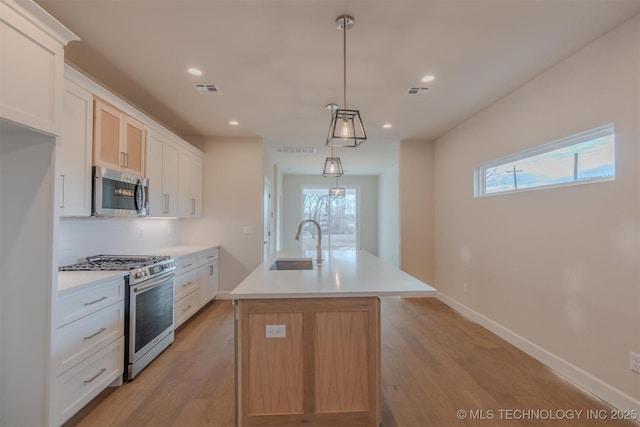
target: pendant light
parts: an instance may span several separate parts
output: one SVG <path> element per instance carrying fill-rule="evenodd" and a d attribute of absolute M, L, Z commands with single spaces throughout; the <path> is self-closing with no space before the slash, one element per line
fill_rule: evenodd
<path fill-rule="evenodd" d="M 347 109 L 346 84 L 346 31 L 354 26 L 354 17 L 347 15 L 341 15 L 336 20 L 337 28 L 343 31 L 343 93 L 344 99 L 343 109 L 337 109 L 333 112 L 330 126 L 327 138 L 326 145 L 331 146 L 354 147 L 358 146 L 367 139 L 366 134 L 359 111 L 355 110 Z"/>
<path fill-rule="evenodd" d="M 343 168 L 339 157 L 334 157 L 333 152 L 333 147 L 331 147 L 331 156 L 326 158 L 323 173 L 322 175 L 325 177 L 339 177 L 343 175 Z"/>
<path fill-rule="evenodd" d="M 339 186 L 338 182 L 338 178 L 336 178 L 336 186 L 329 189 L 329 196 L 333 198 L 344 198 L 346 194 L 346 192 L 345 188 Z"/>
<path fill-rule="evenodd" d="M 322 176 L 327 177 L 335 177 L 337 178 L 343 175 L 343 169 L 340 158 L 334 156 L 333 146 L 332 144 L 330 157 L 326 158 Z M 331 111 L 333 116 L 333 112 L 337 110 L 337 104 L 327 104 L 326 108 Z"/>

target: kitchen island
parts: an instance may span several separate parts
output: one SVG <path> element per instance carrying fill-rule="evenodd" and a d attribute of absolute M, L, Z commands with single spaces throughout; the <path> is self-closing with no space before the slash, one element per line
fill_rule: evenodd
<path fill-rule="evenodd" d="M 381 416 L 380 393 L 380 296 L 426 297 L 435 295 L 435 289 L 364 251 L 336 251 L 329 254 L 319 268 L 315 262 L 311 269 L 301 260 L 278 254 L 257 268 L 231 292 L 236 312 L 236 421 L 238 426 L 267 425 L 289 426 L 308 425 L 319 426 L 356 425 L 379 426 Z M 290 270 L 273 270 L 276 260 L 280 260 L 280 268 L 294 268 Z"/>

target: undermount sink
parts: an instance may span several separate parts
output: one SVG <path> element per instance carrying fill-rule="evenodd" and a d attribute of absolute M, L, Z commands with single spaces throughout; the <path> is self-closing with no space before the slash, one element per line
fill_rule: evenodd
<path fill-rule="evenodd" d="M 289 258 L 287 259 L 276 259 L 274 263 L 270 266 L 269 270 L 313 270 L 313 265 L 311 258 L 297 258 L 295 259 Z"/>

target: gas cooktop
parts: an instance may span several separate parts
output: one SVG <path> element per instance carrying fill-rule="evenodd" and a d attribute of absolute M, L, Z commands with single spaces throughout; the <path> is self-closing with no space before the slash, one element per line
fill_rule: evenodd
<path fill-rule="evenodd" d="M 152 265 L 171 258 L 167 256 L 133 255 L 97 255 L 86 257 L 84 262 L 59 267 L 59 271 L 86 271 L 99 270 L 122 271 L 126 271 Z"/>

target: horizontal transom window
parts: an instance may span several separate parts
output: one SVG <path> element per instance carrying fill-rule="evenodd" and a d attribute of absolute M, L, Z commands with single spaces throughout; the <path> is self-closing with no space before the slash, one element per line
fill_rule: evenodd
<path fill-rule="evenodd" d="M 615 180 L 615 131 L 613 123 L 586 131 L 522 152 L 478 166 L 475 171 L 475 197 L 513 192 L 611 180 Z"/>

